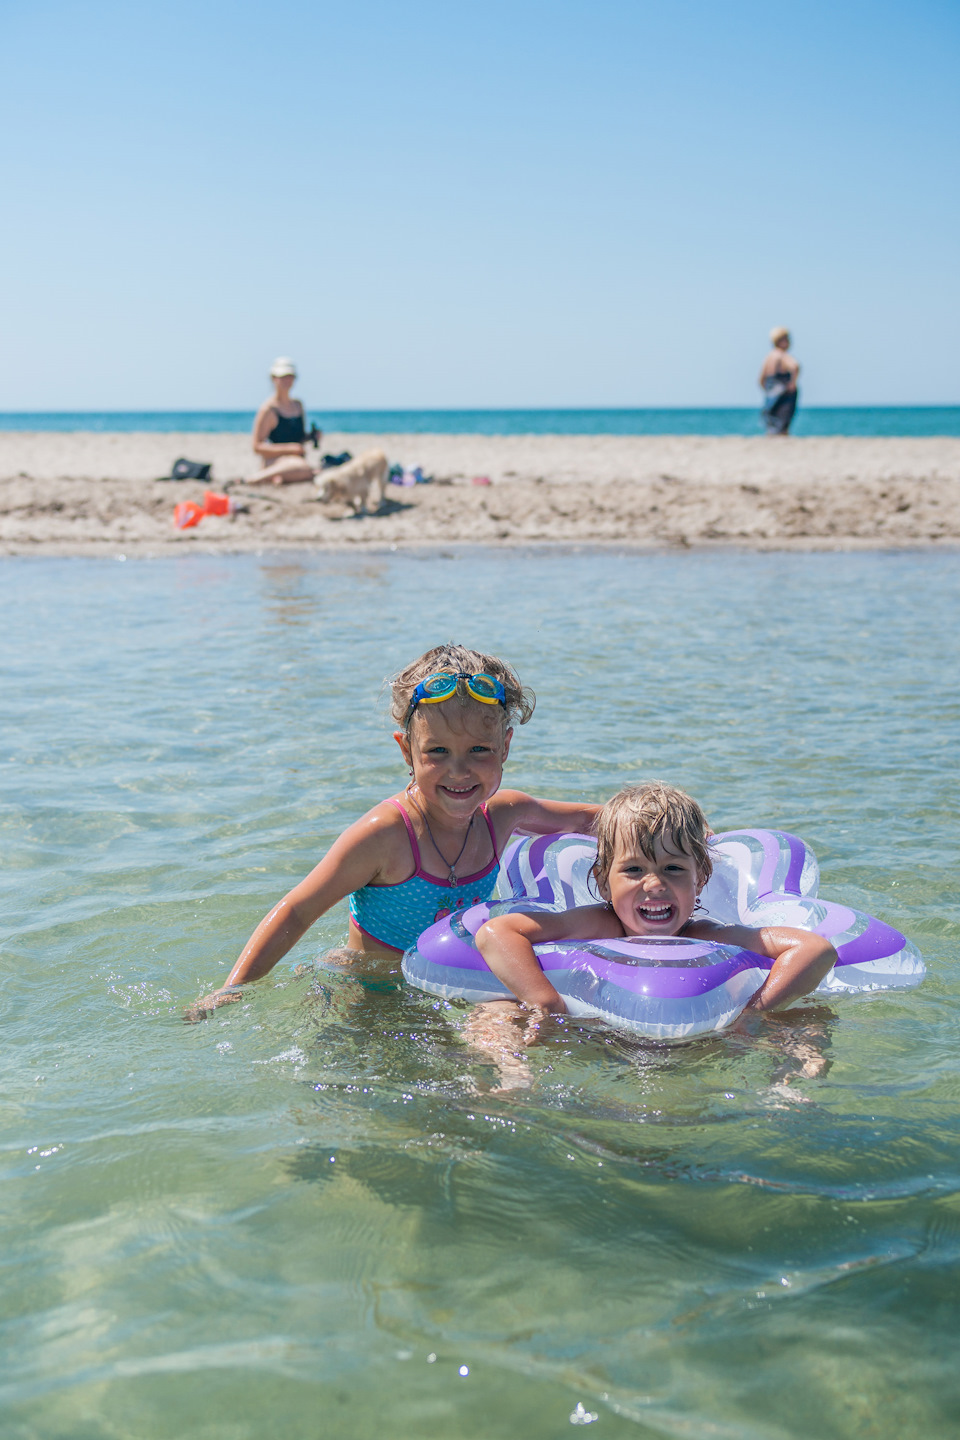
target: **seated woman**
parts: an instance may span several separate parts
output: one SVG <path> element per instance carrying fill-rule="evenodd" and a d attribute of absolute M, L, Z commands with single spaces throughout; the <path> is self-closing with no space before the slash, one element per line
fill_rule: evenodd
<path fill-rule="evenodd" d="M 296 376 L 295 364 L 287 357 L 279 357 L 272 366 L 270 375 L 274 383 L 274 395 L 260 407 L 253 426 L 252 445 L 255 452 L 261 456 L 263 468 L 245 480 L 250 484 L 272 483 L 276 485 L 315 479 L 315 470 L 305 459 L 305 443 L 308 437 L 302 403 L 289 395 Z"/>

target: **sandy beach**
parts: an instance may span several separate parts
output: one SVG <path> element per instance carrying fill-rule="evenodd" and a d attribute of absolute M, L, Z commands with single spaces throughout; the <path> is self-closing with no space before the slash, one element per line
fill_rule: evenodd
<path fill-rule="evenodd" d="M 253 488 L 240 481 L 251 470 L 249 440 L 244 434 L 205 434 L 0 432 L 0 554 L 170 554 L 186 550 L 249 551 L 277 548 L 417 546 L 439 544 L 609 544 L 640 547 L 695 546 L 779 549 L 899 548 L 960 543 L 960 438 L 811 438 L 780 440 L 735 437 L 391 435 L 327 434 L 323 450 L 383 448 L 392 462 L 422 466 L 434 484 L 394 489 L 380 514 L 355 517 L 340 504 L 321 504 L 314 484 Z M 204 484 L 159 482 L 180 455 L 213 463 L 212 489 L 228 487 L 250 510 L 230 518 L 206 517 L 196 529 L 180 532 L 171 523 L 175 501 L 202 498 Z M 490 478 L 490 486 L 472 484 L 476 475 Z"/>

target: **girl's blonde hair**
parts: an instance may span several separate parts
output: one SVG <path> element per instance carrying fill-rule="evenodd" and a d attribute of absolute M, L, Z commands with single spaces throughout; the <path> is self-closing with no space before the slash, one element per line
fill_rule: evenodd
<path fill-rule="evenodd" d="M 392 718 L 407 733 L 416 710 L 410 710 L 415 687 L 427 677 L 438 672 L 448 672 L 461 675 L 490 674 L 502 683 L 505 694 L 505 705 L 496 707 L 504 722 L 504 728 L 517 723 L 524 724 L 532 717 L 536 698 L 533 691 L 522 685 L 515 671 L 498 657 L 480 652 L 450 642 L 431 649 L 403 669 L 390 680 Z M 481 705 L 469 695 L 464 681 L 460 680 L 455 693 L 446 704 L 456 700 L 460 708 Z"/>
<path fill-rule="evenodd" d="M 607 887 L 618 840 L 635 843 L 646 858 L 653 860 L 655 843 L 658 839 L 664 848 L 686 855 L 695 862 L 698 889 L 705 885 L 712 873 L 712 862 L 709 851 L 707 821 L 698 803 L 683 791 L 659 781 L 653 781 L 646 784 L 623 789 L 606 803 L 596 821 L 598 844 L 597 858 L 591 873 L 601 891 Z"/>

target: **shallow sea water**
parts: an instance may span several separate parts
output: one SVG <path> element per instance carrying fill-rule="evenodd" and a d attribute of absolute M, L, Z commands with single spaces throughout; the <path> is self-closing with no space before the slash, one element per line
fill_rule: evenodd
<path fill-rule="evenodd" d="M 5 560 L 0 568 L 4 623 L 0 818 L 3 1264 L 0 1402 L 5 1440 L 342 1436 L 352 1440 L 551 1440 L 589 1422 L 597 1436 L 753 1440 L 954 1437 L 960 1424 L 956 1339 L 960 1289 L 960 1003 L 957 767 L 960 576 L 954 554 L 675 555 L 461 551 L 355 557 L 278 555 L 145 561 Z M 265 908 L 309 868 L 343 826 L 404 779 L 379 693 L 381 678 L 429 644 L 452 635 L 508 656 L 540 696 L 536 716 L 515 740 L 507 782 L 548 796 L 604 798 L 625 781 L 660 775 L 694 792 L 716 828 L 761 823 L 800 833 L 820 855 L 823 893 L 883 917 L 919 944 L 930 970 L 921 989 L 808 1006 L 739 1032 L 667 1049 L 567 1020 L 531 1053 L 532 1088 L 494 1095 L 495 1075 L 463 1042 L 464 1006 L 439 1002 L 388 978 L 295 968 L 343 937 L 345 906 L 330 914 L 245 1001 L 186 1027 L 182 1008 L 221 979 Z"/>

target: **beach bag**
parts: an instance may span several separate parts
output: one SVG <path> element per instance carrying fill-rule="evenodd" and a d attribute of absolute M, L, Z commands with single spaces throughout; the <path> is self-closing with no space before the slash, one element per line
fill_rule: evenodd
<path fill-rule="evenodd" d="M 212 463 L 194 462 L 184 458 L 179 458 L 174 462 L 171 473 L 171 480 L 182 480 L 193 479 L 201 481 L 209 481 Z"/>

